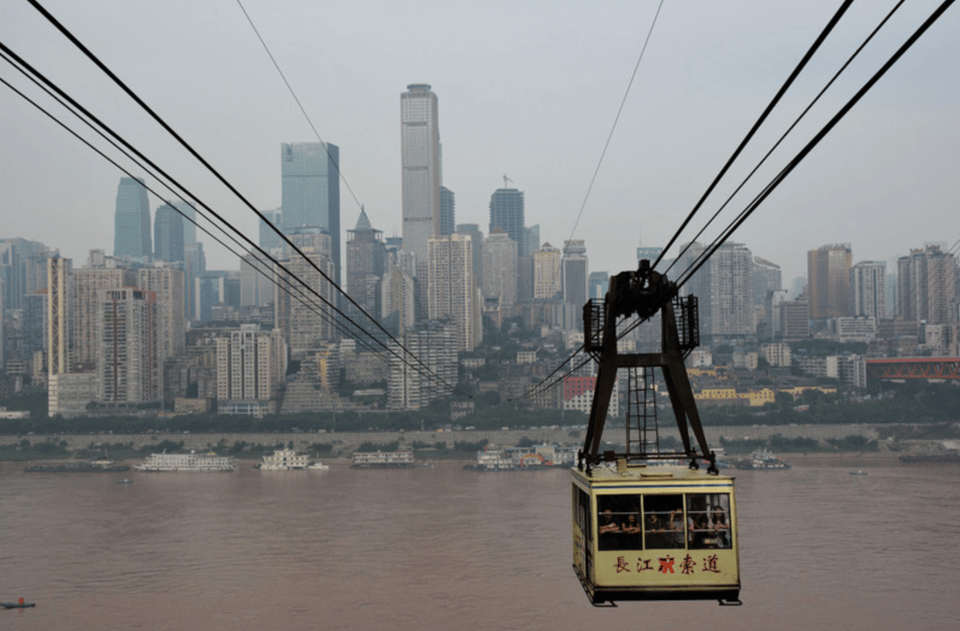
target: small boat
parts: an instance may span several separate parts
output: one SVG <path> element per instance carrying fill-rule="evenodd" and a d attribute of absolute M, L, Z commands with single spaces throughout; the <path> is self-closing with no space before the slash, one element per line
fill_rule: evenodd
<path fill-rule="evenodd" d="M 852 471 L 848 473 L 851 475 L 860 476 L 869 474 L 865 471 L 861 470 L 856 470 L 858 471 Z"/>
<path fill-rule="evenodd" d="M 132 484 L 133 482 L 132 480 L 124 478 L 125 479 L 119 480 L 118 479 L 117 484 L 124 484 L 124 485 L 128 484 Z"/>
<path fill-rule="evenodd" d="M 0 607 L 7 609 L 17 609 L 30 608 L 35 607 L 35 603 L 26 603 L 21 597 L 17 603 L 7 602 L 0 602 Z"/>

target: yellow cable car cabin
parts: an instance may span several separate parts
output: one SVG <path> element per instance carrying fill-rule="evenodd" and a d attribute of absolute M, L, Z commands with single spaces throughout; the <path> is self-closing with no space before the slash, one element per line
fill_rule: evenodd
<path fill-rule="evenodd" d="M 584 348 L 598 363 L 594 395 L 583 449 L 579 451 L 577 467 L 572 470 L 573 546 L 574 570 L 593 605 L 622 600 L 673 600 L 716 599 L 722 604 L 739 604 L 740 585 L 736 505 L 733 478 L 719 475 L 715 453 L 709 450 L 683 360 L 699 343 L 697 304 L 695 296 L 678 297 L 678 288 L 643 259 L 635 272 L 623 272 L 610 278 L 608 291 L 603 301 L 591 300 L 584 307 Z M 601 437 L 620 369 L 628 372 L 625 425 L 625 452 L 601 451 Z M 661 352 L 631 353 L 619 351 L 617 322 L 646 321 L 661 314 Z M 659 369 L 683 446 L 682 451 L 662 452 L 657 418 L 660 408 L 656 375 Z M 689 466 L 649 466 L 659 461 L 689 459 Z M 702 472 L 698 459 L 710 464 Z"/>
<path fill-rule="evenodd" d="M 574 568 L 592 604 L 625 600 L 659 600 L 716 599 L 722 603 L 738 604 L 740 586 L 736 523 L 736 507 L 733 478 L 682 467 L 664 466 L 627 466 L 622 459 L 616 468 L 600 466 L 589 472 L 573 469 L 573 548 Z"/>

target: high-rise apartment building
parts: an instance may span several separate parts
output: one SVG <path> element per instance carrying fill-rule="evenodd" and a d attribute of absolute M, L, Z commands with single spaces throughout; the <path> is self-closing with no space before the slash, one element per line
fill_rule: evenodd
<path fill-rule="evenodd" d="M 402 335 L 405 331 L 412 330 L 416 322 L 416 278 L 401 266 L 394 266 L 384 277 L 381 288 L 381 319 L 399 335 Z"/>
<path fill-rule="evenodd" d="M 121 177 L 116 200 L 115 223 L 114 256 L 119 257 L 148 258 L 152 253 L 149 203 L 147 191 L 142 178 Z"/>
<path fill-rule="evenodd" d="M 807 296 L 810 308 L 810 318 L 814 320 L 845 316 L 849 315 L 850 301 L 850 271 L 852 264 L 852 251 L 849 244 L 830 244 L 808 252 L 808 283 Z"/>
<path fill-rule="evenodd" d="M 403 349 L 395 342 L 391 343 L 394 352 L 390 357 L 390 366 L 387 407 L 391 410 L 418 410 L 438 398 L 449 394 L 450 384 L 456 384 L 458 369 L 457 363 L 458 335 L 457 326 L 452 322 L 429 321 L 418 325 L 415 330 L 406 331 L 402 338 Z M 410 361 L 404 349 L 417 358 L 425 365 L 426 369 L 418 362 Z"/>
<path fill-rule="evenodd" d="M 157 207 L 154 218 L 154 258 L 168 262 L 180 262 L 184 260 L 184 246 L 185 226 L 186 222 L 178 210 L 167 204 Z M 195 229 L 194 224 L 189 225 Z"/>
<path fill-rule="evenodd" d="M 533 296 L 534 300 L 549 300 L 557 298 L 562 292 L 562 277 L 561 266 L 562 252 L 548 243 L 544 243 L 540 249 L 533 253 Z"/>
<path fill-rule="evenodd" d="M 956 301 L 958 294 L 957 277 L 957 263 L 952 253 L 944 252 L 936 245 L 928 245 L 923 249 L 911 250 L 910 255 L 898 258 L 898 288 L 897 315 L 905 320 L 918 322 L 925 321 L 928 325 L 943 324 L 952 324 L 957 322 L 957 306 Z"/>
<path fill-rule="evenodd" d="M 482 339 L 482 300 L 473 275 L 472 237 L 455 234 L 442 237 L 434 237 L 429 240 L 428 307 L 430 320 L 450 319 L 457 327 L 457 349 L 461 351 L 472 351 Z"/>
<path fill-rule="evenodd" d="M 322 276 L 321 271 L 331 278 L 334 272 L 329 235 L 321 233 L 294 235 L 290 237 L 307 258 L 294 253 L 284 264 L 290 275 L 278 268 L 276 272 L 279 283 L 275 292 L 275 323 L 282 331 L 292 357 L 299 358 L 318 347 L 321 343 L 335 339 L 333 322 L 339 317 L 329 305 L 336 304 L 332 285 Z M 306 285 L 310 289 L 288 290 L 291 285 L 295 287 Z"/>
<path fill-rule="evenodd" d="M 334 264 L 334 272 L 331 276 L 337 285 L 341 284 L 341 266 L 339 148 L 331 143 L 307 142 L 303 143 L 283 143 L 281 147 L 282 197 L 282 227 L 285 234 L 290 235 L 299 230 L 320 228 L 326 231 L 331 240 L 331 259 Z"/>
<path fill-rule="evenodd" d="M 244 324 L 237 330 L 231 330 L 229 337 L 217 337 L 217 388 L 218 412 L 224 413 L 260 415 L 277 411 L 277 402 L 279 387 L 283 382 L 286 369 L 286 347 L 280 330 L 275 329 L 270 332 L 261 332 L 255 324 Z"/>
<path fill-rule="evenodd" d="M 158 355 L 161 367 L 164 361 L 170 358 L 183 355 L 185 351 L 185 339 L 186 331 L 184 305 L 184 273 L 178 266 L 168 265 L 139 269 L 137 284 L 139 290 L 151 293 L 155 296 Z"/>
<path fill-rule="evenodd" d="M 379 318 L 381 309 L 381 283 L 386 270 L 386 248 L 382 238 L 382 231 L 373 228 L 363 208 L 354 229 L 348 231 L 348 239 L 346 247 L 346 269 L 347 293 L 370 317 Z"/>
<path fill-rule="evenodd" d="M 871 318 L 877 323 L 885 317 L 886 309 L 885 281 L 886 277 L 886 263 L 881 261 L 862 261 L 853 266 L 850 271 L 850 294 L 851 300 L 850 315 L 854 317 L 866 317 Z"/>
<path fill-rule="evenodd" d="M 92 250 L 87 265 L 73 270 L 73 291 L 72 298 L 73 338 L 72 361 L 76 372 L 89 372 L 95 370 L 96 366 L 99 340 L 98 321 L 100 316 L 102 292 L 106 290 L 134 289 L 137 284 L 137 272 L 119 266 L 121 262 L 111 257 L 105 257 L 102 250 Z"/>
<path fill-rule="evenodd" d="M 485 298 L 499 297 L 499 307 L 503 317 L 510 317 L 514 316 L 517 299 L 517 281 L 518 277 L 517 256 L 518 244 L 501 228 L 494 228 L 485 241 L 483 247 L 483 270 L 482 293 Z"/>
<path fill-rule="evenodd" d="M 401 96 L 401 154 L 402 176 L 402 233 L 404 250 L 416 256 L 418 277 L 423 284 L 428 274 L 428 262 L 429 238 L 441 234 L 440 221 L 440 202 L 441 168 L 437 97 L 428 84 L 410 84 Z"/>
<path fill-rule="evenodd" d="M 47 350 L 47 375 L 54 375 L 71 372 L 69 347 L 70 343 L 71 269 L 71 260 L 57 256 L 47 259 L 47 306 L 46 310 Z"/>
<path fill-rule="evenodd" d="M 114 405 L 134 404 L 159 401 L 161 396 L 160 364 L 158 351 L 156 317 L 156 303 L 154 293 L 131 288 L 102 290 L 98 301 L 97 346 L 96 370 L 97 376 L 97 400 L 105 404 Z"/>
<path fill-rule="evenodd" d="M 772 293 L 782 290 L 782 272 L 780 266 L 758 256 L 755 256 L 753 270 L 753 297 L 755 306 L 766 306 Z"/>
<path fill-rule="evenodd" d="M 483 269 L 484 234 L 480 229 L 478 224 L 460 224 L 456 226 L 456 233 L 460 235 L 470 236 L 473 244 L 473 268 L 476 285 L 479 287 L 483 287 Z"/>
<path fill-rule="evenodd" d="M 700 330 L 702 335 L 719 336 L 745 336 L 755 334 L 753 288 L 753 257 L 748 249 L 742 244 L 728 242 L 721 246 L 690 279 L 682 289 L 687 293 L 697 296 L 699 302 Z M 688 269 L 704 250 L 703 244 L 695 242 L 680 249 L 685 251 L 678 261 L 679 269 Z"/>
<path fill-rule="evenodd" d="M 524 193 L 516 189 L 500 188 L 492 194 L 489 206 L 490 214 L 489 229 L 492 234 L 494 228 L 502 228 L 518 245 L 518 256 L 527 256 L 531 253 L 527 248 L 527 243 L 525 237 Z"/>

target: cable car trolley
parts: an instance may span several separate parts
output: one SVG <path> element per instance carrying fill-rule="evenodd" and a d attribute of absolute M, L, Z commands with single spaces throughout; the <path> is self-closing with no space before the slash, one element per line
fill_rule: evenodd
<path fill-rule="evenodd" d="M 681 600 L 716 599 L 722 604 L 740 604 L 739 558 L 734 478 L 719 475 L 715 454 L 708 448 L 684 364 L 685 355 L 699 344 L 696 297 L 678 298 L 676 286 L 642 259 L 637 270 L 613 275 L 604 301 L 590 300 L 584 307 L 585 349 L 598 363 L 595 391 L 583 449 L 578 454 L 578 465 L 572 470 L 573 568 L 593 605 L 629 600 Z M 620 369 L 628 373 L 625 452 L 601 451 L 601 435 Z M 661 353 L 619 353 L 617 323 L 636 316 L 642 323 L 660 314 Z M 682 451 L 665 452 L 660 449 L 655 376 L 659 368 L 680 433 Z"/>

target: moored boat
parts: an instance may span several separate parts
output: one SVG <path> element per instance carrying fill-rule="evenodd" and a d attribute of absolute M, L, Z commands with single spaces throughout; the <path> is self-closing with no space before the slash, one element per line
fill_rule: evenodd
<path fill-rule="evenodd" d="M 192 451 L 190 453 L 182 454 L 154 453 L 134 468 L 140 471 L 153 472 L 192 471 L 232 471 L 236 470 L 235 458 L 231 456 L 219 456 L 213 452 L 200 454 Z"/>

